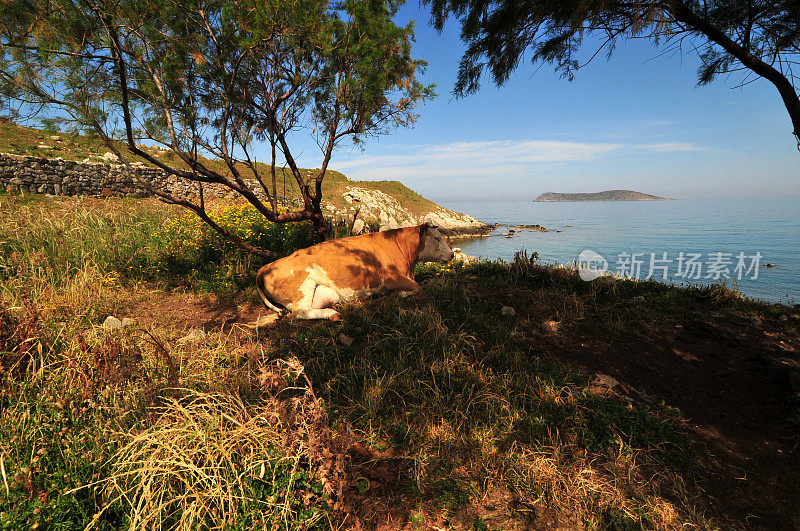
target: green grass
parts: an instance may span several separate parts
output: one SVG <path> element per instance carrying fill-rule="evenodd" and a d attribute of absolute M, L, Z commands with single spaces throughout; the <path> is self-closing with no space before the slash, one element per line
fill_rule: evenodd
<path fill-rule="evenodd" d="M 535 525 L 541 512 L 596 530 L 721 526 L 699 504 L 695 481 L 703 472 L 694 441 L 679 411 L 658 403 L 625 400 L 619 394 L 599 392 L 589 384 L 590 376 L 562 365 L 531 319 L 500 317 L 500 306 L 511 303 L 519 314 L 551 315 L 576 334 L 630 334 L 634 329 L 659 336 L 660 328 L 709 308 L 770 316 L 786 310 L 746 299 L 721 286 L 683 289 L 661 284 L 608 279 L 585 284 L 572 270 L 541 267 L 521 255 L 514 263 L 478 262 L 469 266 L 420 266 L 416 276 L 424 288 L 413 298 L 388 297 L 345 305 L 340 323 L 281 321 L 268 330 L 210 330 L 207 339 L 195 345 L 176 341 L 185 331 L 159 324 L 112 334 L 97 327 L 104 317 L 156 293 L 163 300 L 167 290 L 215 293 L 242 302 L 253 300 L 252 276 L 260 265 L 180 217 L 181 212 L 152 200 L 52 198 L 0 195 L 0 527 L 70 529 L 93 525 L 100 529 L 205 528 L 336 528 L 359 519 L 367 527 L 389 517 L 411 528 L 493 529 Z M 306 243 L 307 229 L 297 225 L 288 234 L 249 218 L 246 211 L 228 210 L 220 213 L 232 229 L 284 253 Z M 486 499 L 507 500 L 508 520 L 499 521 L 481 508 Z M 337 337 L 343 333 L 355 340 L 348 347 Z"/>
<path fill-rule="evenodd" d="M 152 408 L 174 396 L 194 396 L 200 389 L 213 390 L 218 365 L 209 367 L 214 373 L 183 373 L 180 381 L 195 382 L 195 388 L 178 392 L 170 389 L 179 383 L 174 351 L 165 350 L 162 330 L 138 330 L 122 336 L 106 333 L 96 325 L 137 298 L 139 288 L 206 290 L 226 298 L 234 295 L 251 282 L 260 264 L 175 210 L 153 200 L 68 198 L 55 199 L 33 196 L 0 195 L 0 477 L 0 526 L 7 529 L 31 528 L 76 529 L 92 524 L 103 530 L 127 527 L 149 528 L 150 523 L 139 524 L 119 493 L 127 492 L 126 473 L 145 477 L 147 472 L 120 461 L 120 452 L 136 450 L 130 434 L 152 431 L 158 416 Z M 298 527 L 311 528 L 327 520 L 326 500 L 306 507 L 307 494 L 321 494 L 307 463 L 288 471 L 283 436 L 274 439 L 260 438 L 265 445 L 258 454 L 240 448 L 242 441 L 231 441 L 227 459 L 249 474 L 254 463 L 263 464 L 273 480 L 220 476 L 218 484 L 224 486 L 237 479 L 234 497 L 243 501 L 239 506 L 218 506 L 214 491 L 191 506 L 216 511 L 208 514 L 198 509 L 198 521 L 205 522 L 224 511 L 240 514 L 232 528 L 246 529 L 288 519 Z M 213 213 L 220 223 L 246 239 L 285 254 L 310 243 L 314 231 L 306 224 L 277 226 L 251 216 L 245 207 L 230 207 Z M 213 430 L 213 421 L 200 412 L 189 415 L 193 423 Z M 225 347 L 211 344 L 224 354 L 208 356 L 215 363 L 228 364 Z M 208 439 L 189 433 L 186 440 L 197 442 L 198 452 L 209 451 L 200 444 Z M 221 399 L 220 411 L 242 411 Z M 181 362 L 184 371 L 192 362 Z"/>
<path fill-rule="evenodd" d="M 647 512 L 654 499 L 647 482 L 659 483 L 659 488 L 679 492 L 683 486 L 668 479 L 691 474 L 691 442 L 678 428 L 680 414 L 667 408 L 628 408 L 612 398 L 585 392 L 587 379 L 550 361 L 532 345 L 518 324 L 487 317 L 498 313 L 497 302 L 478 286 L 509 283 L 510 267 L 497 265 L 469 268 L 429 279 L 415 300 L 389 298 L 370 304 L 368 311 L 356 305 L 344 312 L 343 332 L 357 339 L 350 348 L 333 341 L 327 324 L 310 325 L 293 334 L 289 324 L 275 335 L 290 336 L 274 354 L 279 357 L 304 352 L 307 357 L 306 371 L 330 407 L 332 417 L 369 435 L 371 440 L 413 456 L 415 470 L 426 471 L 412 479 L 415 491 L 432 494 L 440 513 L 450 514 L 467 500 L 501 488 L 521 493 L 524 499 L 560 499 L 565 478 L 550 468 L 559 465 L 565 454 L 590 456 L 563 463 L 566 470 L 592 462 L 612 462 L 631 473 L 613 487 L 601 481 L 589 486 L 593 490 L 562 509 L 575 512 L 588 522 L 599 522 L 607 510 Z M 534 284 L 542 279 L 521 279 Z M 537 456 L 537 461 L 528 461 L 525 456 Z M 658 474 L 657 482 L 648 472 Z M 695 519 L 690 512 L 682 517 Z"/>
<path fill-rule="evenodd" d="M 192 288 L 230 298 L 253 285 L 255 273 L 264 262 L 244 252 L 212 230 L 192 214 L 186 214 L 155 201 L 126 198 L 104 200 L 80 198 L 72 199 L 52 199 L 31 195 L 23 196 L 0 194 L 0 278 L 5 280 L 1 287 L 17 294 L 22 287 L 35 283 L 56 288 L 75 285 L 76 279 L 92 276 L 109 285 L 156 281 L 164 288 Z M 282 256 L 313 244 L 315 237 L 310 223 L 276 224 L 269 222 L 248 205 L 221 207 L 209 214 L 222 226 L 252 244 Z"/>

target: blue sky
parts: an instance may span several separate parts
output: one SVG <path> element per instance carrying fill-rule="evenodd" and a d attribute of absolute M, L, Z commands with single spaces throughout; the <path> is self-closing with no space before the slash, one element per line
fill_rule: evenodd
<path fill-rule="evenodd" d="M 792 137 L 790 120 L 774 87 L 763 79 L 737 89 L 742 76 L 723 78 L 706 87 L 696 87 L 697 57 L 693 54 L 663 56 L 646 41 L 621 41 L 609 62 L 602 55 L 578 72 L 573 83 L 559 77 L 549 64 L 536 70 L 528 63 L 522 65 L 507 84 L 498 88 L 487 78 L 477 94 L 456 100 L 451 94 L 464 46 L 458 38 L 458 24 L 452 19 L 441 36 L 428 25 L 429 14 L 412 1 L 400 11 L 397 21 L 417 20 L 414 55 L 430 63 L 422 81 L 436 84 L 439 97 L 420 107 L 417 125 L 368 141 L 361 149 L 344 146 L 335 155 L 330 167 L 358 180 L 396 179 L 432 200 L 529 200 L 546 191 L 573 192 L 621 188 L 677 198 L 800 197 L 800 154 Z M 300 160 L 309 167 L 319 166 L 310 144 Z"/>

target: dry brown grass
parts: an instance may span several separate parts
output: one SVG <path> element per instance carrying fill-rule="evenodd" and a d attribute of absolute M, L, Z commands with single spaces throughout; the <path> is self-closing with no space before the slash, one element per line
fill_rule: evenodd
<path fill-rule="evenodd" d="M 261 364 L 256 371 L 246 371 L 262 391 L 262 398 L 246 402 L 239 395 L 201 392 L 193 389 L 175 390 L 181 398 L 172 398 L 151 411 L 155 420 L 140 431 L 116 434 L 127 441 L 115 455 L 112 473 L 99 483 L 110 497 L 106 509 L 122 503 L 129 518 L 129 529 L 224 529 L 230 526 L 277 529 L 331 527 L 331 510 L 347 518 L 352 512 L 346 492 L 350 484 L 347 450 L 350 443 L 348 437 L 330 430 L 323 402 L 316 398 L 302 366 L 296 358 Z"/>

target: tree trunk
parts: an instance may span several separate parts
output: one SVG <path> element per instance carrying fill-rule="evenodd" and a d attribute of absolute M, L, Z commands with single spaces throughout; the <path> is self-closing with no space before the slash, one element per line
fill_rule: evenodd
<path fill-rule="evenodd" d="M 691 7 L 682 2 L 678 2 L 674 5 L 673 12 L 675 19 L 686 24 L 704 35 L 738 60 L 746 67 L 773 84 L 780 94 L 792 122 L 793 133 L 800 143 L 800 99 L 791 82 L 784 73 L 750 52 L 736 42 L 721 29 L 711 24 L 705 19 L 693 11 Z"/>
<path fill-rule="evenodd" d="M 315 238 L 318 243 L 331 238 L 331 230 L 330 224 L 324 217 L 320 209 L 318 207 L 311 217 L 315 234 Z"/>

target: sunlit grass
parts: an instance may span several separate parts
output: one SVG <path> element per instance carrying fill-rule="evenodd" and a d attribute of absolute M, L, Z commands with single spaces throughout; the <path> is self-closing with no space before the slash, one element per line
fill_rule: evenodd
<path fill-rule="evenodd" d="M 164 289 L 229 293 L 247 301 L 253 294 L 252 276 L 259 266 L 192 219 L 155 201 L 54 199 L 0 196 L 0 527 L 56 529 L 160 529 L 342 528 L 360 520 L 368 528 L 379 517 L 421 528 L 433 525 L 467 528 L 501 527 L 467 510 L 495 497 L 507 500 L 508 522 L 525 529 L 541 512 L 588 529 L 720 527 L 697 506 L 695 447 L 679 412 L 661 404 L 627 402 L 592 389 L 589 376 L 557 364 L 531 321 L 503 318 L 499 309 L 505 304 L 536 309 L 558 320 L 563 330 L 621 332 L 636 326 L 657 334 L 664 315 L 692 319 L 699 302 L 765 315 L 777 309 L 744 299 L 723 287 L 681 289 L 652 282 L 635 283 L 611 278 L 585 283 L 574 270 L 543 267 L 530 260 L 419 267 L 420 295 L 403 299 L 391 296 L 345 305 L 341 323 L 282 321 L 261 331 L 241 327 L 209 329 L 202 343 L 178 343 L 182 331 L 168 325 L 109 332 L 98 326 L 106 316 Z M 242 237 L 285 254 L 309 241 L 307 226 L 275 228 L 242 206 L 215 210 L 215 218 Z M 369 473 L 384 465 L 392 481 L 383 485 Z M 338 337 L 342 332 L 354 340 L 346 345 Z"/>

